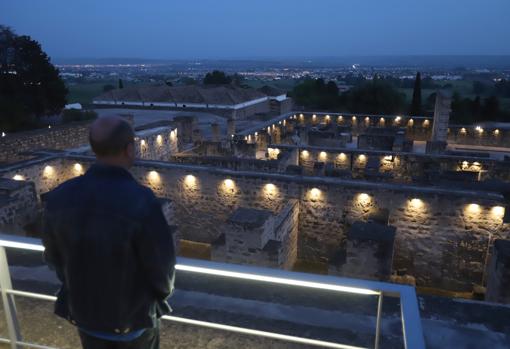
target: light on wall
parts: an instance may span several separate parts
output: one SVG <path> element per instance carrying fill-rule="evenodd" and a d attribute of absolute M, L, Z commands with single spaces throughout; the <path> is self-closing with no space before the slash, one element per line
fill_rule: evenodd
<path fill-rule="evenodd" d="M 369 204 L 371 202 L 371 198 L 369 194 L 365 193 L 362 193 L 358 194 L 356 199 L 358 203 L 365 204 Z"/>
<path fill-rule="evenodd" d="M 356 116 L 352 116 L 352 121 L 355 122 L 356 120 Z"/>
<path fill-rule="evenodd" d="M 358 157 L 358 161 L 361 162 L 365 162 L 366 160 L 366 155 L 362 154 L 361 153 Z"/>
<path fill-rule="evenodd" d="M 497 135 L 495 136 L 499 135 L 500 132 L 499 129 L 495 129 L 497 130 L 494 130 L 494 135 Z"/>
<path fill-rule="evenodd" d="M 343 120 L 343 116 L 341 114 L 339 117 L 338 115 L 337 121 L 340 122 Z"/>
<path fill-rule="evenodd" d="M 462 127 L 460 130 L 461 135 L 462 134 L 466 134 L 467 133 L 466 128 Z"/>
<path fill-rule="evenodd" d="M 407 124 L 408 124 L 409 127 L 412 127 L 414 125 L 414 121 L 411 117 L 411 119 L 409 119 Z"/>
<path fill-rule="evenodd" d="M 278 193 L 278 189 L 277 186 L 271 183 L 269 183 L 264 186 L 264 192 L 269 195 L 274 195 Z"/>
<path fill-rule="evenodd" d="M 147 177 L 150 183 L 155 184 L 157 184 L 161 181 L 159 173 L 153 170 L 148 173 Z"/>
<path fill-rule="evenodd" d="M 399 123 L 401 121 L 401 117 L 400 116 L 396 116 L 395 121 L 395 122 Z"/>
<path fill-rule="evenodd" d="M 309 152 L 307 150 L 303 150 L 301 153 L 302 157 L 304 158 L 308 158 L 309 154 Z"/>
<path fill-rule="evenodd" d="M 422 127 L 428 127 L 430 123 L 428 119 L 426 119 L 424 120 L 422 125 L 424 126 Z"/>
<path fill-rule="evenodd" d="M 26 180 L 25 179 L 25 177 L 19 174 L 17 174 L 13 176 L 13 180 L 20 181 Z"/>
<path fill-rule="evenodd" d="M 82 174 L 83 170 L 83 166 L 79 163 L 75 163 L 73 167 L 75 174 Z"/>
<path fill-rule="evenodd" d="M 385 123 L 385 118 L 383 117 L 381 117 L 379 121 L 382 125 L 383 124 Z"/>
<path fill-rule="evenodd" d="M 143 148 L 146 144 L 146 143 L 144 139 L 143 138 L 140 142 L 140 144 Z"/>
<path fill-rule="evenodd" d="M 310 199 L 315 200 L 317 200 L 321 198 L 322 194 L 321 190 L 317 188 L 313 188 L 309 190 L 308 194 Z"/>
<path fill-rule="evenodd" d="M 319 154 L 319 159 L 322 161 L 326 161 L 327 159 L 327 153 L 325 151 L 321 151 Z"/>
<path fill-rule="evenodd" d="M 424 204 L 424 202 L 420 199 L 416 198 L 412 198 L 414 199 L 409 200 L 409 205 L 411 208 L 418 209 L 423 208 Z"/>
<path fill-rule="evenodd" d="M 345 153 L 340 153 L 337 157 L 339 161 L 343 161 L 342 162 L 346 160 L 346 158 L 347 158 Z"/>
<path fill-rule="evenodd" d="M 221 187 L 224 193 L 231 194 L 235 193 L 236 186 L 234 181 L 231 179 L 225 179 L 224 181 L 223 179 L 222 185 Z"/>
<path fill-rule="evenodd" d="M 170 133 L 170 137 L 173 141 L 175 138 L 176 134 L 176 130 L 174 131 L 173 129 Z"/>
<path fill-rule="evenodd" d="M 189 174 L 185 176 L 184 181 L 185 185 L 192 188 L 196 187 L 196 183 L 197 181 L 196 177 L 190 174 Z"/>
<path fill-rule="evenodd" d="M 492 206 L 491 213 L 492 217 L 493 217 L 497 219 L 501 219 L 504 217 L 505 213 L 505 208 L 501 206 L 494 206 L 493 208 Z"/>
<path fill-rule="evenodd" d="M 475 214 L 480 212 L 481 210 L 481 208 L 479 204 L 472 203 L 472 204 L 467 205 L 466 209 L 468 213 L 470 213 Z"/>
<path fill-rule="evenodd" d="M 158 144 L 158 145 L 162 145 L 163 140 L 162 135 L 157 135 L 156 140 Z"/>
<path fill-rule="evenodd" d="M 51 166 L 47 165 L 44 169 L 43 173 L 45 177 L 46 176 L 52 176 L 54 173 L 54 168 Z"/>
<path fill-rule="evenodd" d="M 326 115 L 325 118 L 328 122 L 330 119 L 330 115 Z"/>

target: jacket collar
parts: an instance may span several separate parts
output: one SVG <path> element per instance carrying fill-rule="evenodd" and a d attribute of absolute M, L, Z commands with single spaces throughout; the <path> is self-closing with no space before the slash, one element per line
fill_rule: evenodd
<path fill-rule="evenodd" d="M 130 172 L 124 168 L 119 166 L 105 165 L 106 164 L 95 163 L 88 169 L 85 175 L 103 176 L 123 178 L 130 179 L 134 179 Z"/>

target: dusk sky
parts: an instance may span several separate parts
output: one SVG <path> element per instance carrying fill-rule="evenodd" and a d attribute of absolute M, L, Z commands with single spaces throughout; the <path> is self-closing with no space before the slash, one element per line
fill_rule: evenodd
<path fill-rule="evenodd" d="M 55 58 L 78 58 L 87 57 L 108 58 L 115 57 L 171 59 L 176 58 L 244 58 L 373 55 L 456 54 L 510 54 L 510 0 L 334 0 L 214 0 L 189 0 L 185 1 L 155 0 L 148 1 L 120 0 L 0 0 L 0 24 L 11 26 L 18 34 L 27 34 L 38 40 L 49 55 Z"/>

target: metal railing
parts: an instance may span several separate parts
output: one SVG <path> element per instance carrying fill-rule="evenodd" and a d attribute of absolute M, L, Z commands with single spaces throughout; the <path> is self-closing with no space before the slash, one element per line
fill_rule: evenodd
<path fill-rule="evenodd" d="M 180 271 L 257 282 L 356 294 L 378 297 L 374 348 L 380 349 L 382 308 L 384 296 L 400 298 L 401 318 L 404 344 L 406 349 L 425 349 L 424 339 L 422 329 L 417 298 L 414 288 L 410 286 L 363 280 L 293 272 L 281 270 L 220 263 L 183 258 L 178 258 L 176 269 Z M 56 349 L 45 345 L 24 342 L 21 335 L 14 296 L 31 298 L 47 301 L 55 301 L 57 297 L 38 293 L 27 292 L 13 289 L 6 253 L 6 248 L 10 248 L 43 252 L 44 248 L 39 239 L 28 238 L 10 235 L 0 234 L 0 289 L 6 320 L 9 338 L 0 338 L 0 343 L 9 343 L 12 349 L 27 348 Z M 322 347 L 345 349 L 364 349 L 360 347 L 271 332 L 257 330 L 174 316 L 163 316 L 164 320 L 185 324 L 215 329 L 297 343 Z"/>

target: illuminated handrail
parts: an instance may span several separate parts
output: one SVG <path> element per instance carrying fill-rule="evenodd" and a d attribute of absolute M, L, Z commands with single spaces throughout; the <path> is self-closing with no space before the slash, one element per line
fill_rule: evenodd
<path fill-rule="evenodd" d="M 368 295 L 378 296 L 375 342 L 374 347 L 379 349 L 381 316 L 383 296 L 400 297 L 400 303 L 405 349 L 425 349 L 424 341 L 418 305 L 415 289 L 410 286 L 373 281 L 285 271 L 283 270 L 212 262 L 178 257 L 176 269 L 181 271 L 268 283 L 288 285 L 292 286 Z M 12 248 L 43 252 L 44 248 L 39 239 L 0 234 L 0 289 L 10 338 L 0 338 L 0 343 L 10 343 L 12 349 L 23 347 L 45 349 L 56 349 L 47 346 L 23 342 L 20 333 L 14 300 L 14 296 L 26 297 L 48 301 L 55 301 L 57 297 L 43 294 L 22 291 L 13 289 L 6 256 L 5 248 Z M 163 320 L 251 335 L 304 344 L 331 348 L 348 349 L 364 349 L 359 347 L 312 339 L 209 322 L 174 316 L 163 316 Z"/>

